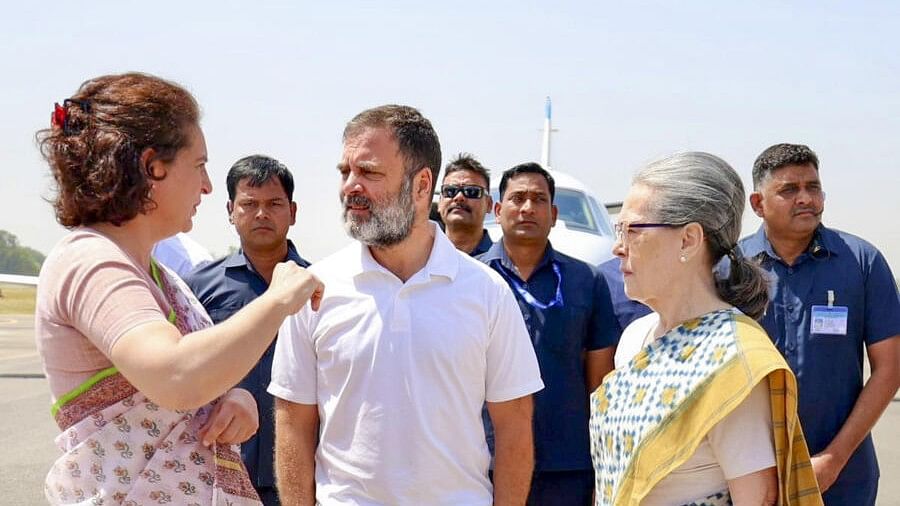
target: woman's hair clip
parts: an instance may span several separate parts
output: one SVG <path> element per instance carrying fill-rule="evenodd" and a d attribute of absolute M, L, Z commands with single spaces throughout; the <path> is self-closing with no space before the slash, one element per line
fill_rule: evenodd
<path fill-rule="evenodd" d="M 739 247 L 736 245 L 729 249 L 726 253 L 726 255 L 732 262 L 737 263 L 741 258 L 741 253 Z"/>
<path fill-rule="evenodd" d="M 73 104 L 78 105 L 85 114 L 90 113 L 91 108 L 89 101 L 85 100 L 65 99 L 63 105 L 61 106 L 57 103 L 54 104 L 54 109 L 51 115 L 51 126 L 54 128 L 62 128 L 65 135 L 70 135 L 76 132 L 70 128 L 67 109 L 70 103 Z"/>

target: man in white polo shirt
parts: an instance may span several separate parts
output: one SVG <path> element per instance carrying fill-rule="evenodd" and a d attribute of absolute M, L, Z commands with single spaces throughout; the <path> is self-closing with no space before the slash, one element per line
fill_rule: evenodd
<path fill-rule="evenodd" d="M 278 486 L 284 504 L 423 505 L 525 504 L 533 467 L 532 406 L 530 394 L 543 388 L 537 363 L 520 311 L 506 283 L 491 269 L 461 253 L 428 217 L 434 183 L 440 166 L 440 144 L 430 122 L 412 107 L 389 105 L 364 111 L 349 122 L 344 131 L 340 194 L 346 231 L 358 241 L 310 268 L 327 286 L 319 311 L 304 310 L 285 321 L 279 333 L 269 390 L 276 398 L 276 470 Z M 496 454 L 492 484 L 488 477 L 489 454 L 480 415 L 485 401 L 495 427 Z"/>

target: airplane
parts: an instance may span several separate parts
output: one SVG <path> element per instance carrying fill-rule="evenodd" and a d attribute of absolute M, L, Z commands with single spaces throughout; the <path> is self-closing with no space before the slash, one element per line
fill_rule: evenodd
<path fill-rule="evenodd" d="M 36 286 L 38 281 L 38 276 L 21 275 L 9 274 L 0 274 L 0 283 L 7 284 L 23 285 L 32 286 Z"/>
<path fill-rule="evenodd" d="M 615 237 L 607 209 L 602 200 L 583 183 L 569 174 L 552 169 L 550 157 L 551 135 L 556 130 L 552 128 L 551 99 L 547 97 L 545 105 L 545 116 L 542 143 L 541 165 L 550 172 L 555 182 L 555 197 L 554 202 L 558 209 L 558 218 L 556 224 L 551 230 L 549 238 L 553 246 L 557 250 L 595 266 L 613 257 L 611 250 Z M 502 229 L 491 212 L 485 216 L 485 228 L 494 241 L 502 237 Z M 499 187 L 493 186 L 490 192 L 495 202 L 499 201 Z"/>

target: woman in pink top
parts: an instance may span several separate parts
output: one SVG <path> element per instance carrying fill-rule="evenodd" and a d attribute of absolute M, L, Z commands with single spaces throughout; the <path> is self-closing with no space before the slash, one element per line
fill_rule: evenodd
<path fill-rule="evenodd" d="M 259 504 L 235 446 L 250 437 L 257 428 L 257 409 L 250 393 L 232 387 L 251 369 L 274 338 L 284 317 L 297 311 L 309 300 L 316 309 L 323 288 L 315 277 L 293 264 L 279 264 L 267 292 L 222 324 L 213 327 L 204 310 L 179 278 L 151 258 L 152 246 L 160 240 L 189 229 L 202 196 L 212 190 L 205 166 L 207 155 L 196 102 L 188 92 L 177 85 L 149 75 L 132 73 L 99 77 L 85 82 L 72 97 L 55 106 L 50 128 L 37 133 L 38 141 L 56 182 L 54 204 L 57 220 L 72 231 L 52 250 L 41 269 L 36 316 L 36 338 L 54 400 L 52 412 L 62 431 L 56 441 L 63 453 L 46 477 L 45 492 L 51 504 L 148 503 L 195 504 Z"/>

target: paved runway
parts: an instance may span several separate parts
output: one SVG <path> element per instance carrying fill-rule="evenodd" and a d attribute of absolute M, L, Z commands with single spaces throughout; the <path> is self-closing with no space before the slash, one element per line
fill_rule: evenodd
<path fill-rule="evenodd" d="M 5 494 L 2 503 L 12 505 L 33 505 L 46 504 L 42 491 L 43 478 L 58 453 L 52 440 L 59 431 L 50 415 L 49 392 L 34 345 L 32 316 L 0 316 L 0 414 L 0 448 L 5 449 L 0 454 L 0 490 Z"/>
<path fill-rule="evenodd" d="M 49 393 L 34 345 L 32 316 L 0 316 L 0 428 L 0 467 L 0 490 L 4 493 L 3 504 L 17 505 L 34 505 L 45 504 L 41 488 L 44 476 L 58 453 L 52 439 L 59 432 L 49 413 Z M 894 400 L 874 430 L 882 476 L 878 506 L 900 506 L 900 418 L 900 398 Z"/>

